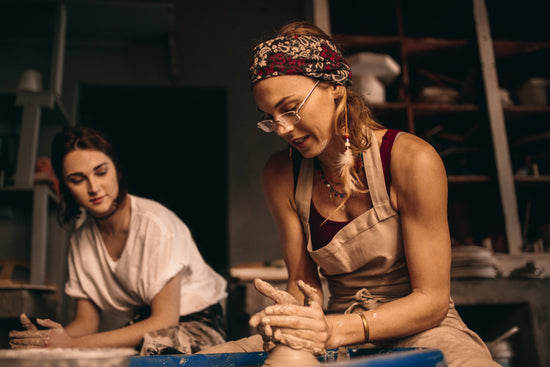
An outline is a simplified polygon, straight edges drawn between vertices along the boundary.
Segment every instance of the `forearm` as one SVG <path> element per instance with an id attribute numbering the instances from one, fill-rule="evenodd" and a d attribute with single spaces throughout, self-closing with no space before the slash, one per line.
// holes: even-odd
<path id="1" fill-rule="evenodd" d="M 145 333 L 138 330 L 132 329 L 130 326 L 119 329 L 75 337 L 72 339 L 70 347 L 77 348 L 87 348 L 118 347 L 134 347 L 138 346 Z"/>
<path id="2" fill-rule="evenodd" d="M 418 292 L 414 292 L 408 296 L 385 304 L 373 310 L 363 312 L 368 324 L 369 341 L 372 342 L 398 338 L 414 334 L 436 326 L 443 320 L 448 309 L 448 297 L 445 307 L 440 297 L 436 300 Z M 335 348 L 341 346 L 359 344 L 366 342 L 364 328 L 361 316 L 354 314 L 327 315 L 327 320 L 331 334 L 327 344 L 327 348 Z"/>
<path id="3" fill-rule="evenodd" d="M 89 348 L 114 347 L 137 347 L 140 343 L 146 333 L 150 332 L 171 326 L 169 323 L 149 318 L 140 322 L 117 329 L 98 333 L 94 333 L 73 337 L 70 347 L 76 348 L 80 348 L 84 347 Z"/>
<path id="4" fill-rule="evenodd" d="M 64 327 L 65 331 L 69 336 L 74 338 L 83 336 L 95 333 L 97 333 L 98 329 L 97 326 L 91 325 L 74 320 L 66 326 Z"/>

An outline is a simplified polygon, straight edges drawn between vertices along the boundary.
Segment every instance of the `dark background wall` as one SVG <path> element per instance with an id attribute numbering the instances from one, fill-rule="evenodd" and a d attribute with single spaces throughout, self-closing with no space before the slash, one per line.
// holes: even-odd
<path id="1" fill-rule="evenodd" d="M 249 54 L 253 45 L 271 35 L 282 25 L 293 20 L 302 20 L 306 18 L 307 1 L 286 0 L 282 1 L 247 1 L 207 1 L 203 2 L 185 1 L 178 3 L 177 10 L 178 52 L 179 81 L 187 85 L 222 86 L 226 89 L 228 111 L 227 152 L 220 152 L 220 159 L 227 159 L 229 191 L 228 207 L 230 263 L 267 260 L 280 257 L 278 239 L 263 197 L 260 176 L 264 164 L 271 153 L 284 147 L 279 138 L 260 133 L 254 124 L 259 116 L 251 94 L 248 79 Z"/>
<path id="2" fill-rule="evenodd" d="M 269 155 L 284 146 L 278 137 L 260 133 L 255 125 L 258 115 L 248 83 L 248 56 L 254 44 L 272 35 L 282 25 L 290 21 L 309 19 L 310 1 L 282 0 L 277 2 L 261 0 L 225 1 L 103 1 L 67 0 L 67 31 L 61 99 L 77 123 L 98 128 L 107 134 L 119 153 L 132 193 L 158 200 L 176 212 L 189 225 L 205 258 L 223 273 L 229 266 L 244 262 L 271 260 L 281 256 L 276 232 L 263 197 L 260 177 L 263 166 Z M 25 1 L 0 3 L 0 94 L 7 95 L 14 92 L 21 74 L 27 69 L 36 69 L 42 72 L 45 90 L 51 85 L 50 72 L 54 32 L 56 1 Z M 51 139 L 60 129 L 60 125 L 43 123 L 38 154 L 48 156 Z M 17 135 L 19 120 L 8 121 L 2 113 L 0 133 Z M 0 222 L 0 231 L 11 234 L 13 223 Z M 17 139 L 12 139 L 9 155 L 13 161 Z"/>

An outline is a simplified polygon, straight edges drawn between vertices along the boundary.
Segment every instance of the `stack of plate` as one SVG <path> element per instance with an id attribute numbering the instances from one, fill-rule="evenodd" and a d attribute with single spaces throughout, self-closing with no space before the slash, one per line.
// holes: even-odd
<path id="1" fill-rule="evenodd" d="M 496 278 L 499 276 L 498 263 L 492 252 L 485 248 L 477 246 L 454 246 L 452 250 L 451 277 L 454 278 Z"/>

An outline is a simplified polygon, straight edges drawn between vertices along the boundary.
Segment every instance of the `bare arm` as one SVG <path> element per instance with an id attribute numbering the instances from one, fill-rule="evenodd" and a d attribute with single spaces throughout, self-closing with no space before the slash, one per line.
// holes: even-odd
<path id="1" fill-rule="evenodd" d="M 73 338 L 72 347 L 134 347 L 139 345 L 145 333 L 176 325 L 179 320 L 180 292 L 180 275 L 176 275 L 163 287 L 155 297 L 151 303 L 151 317 L 131 325 L 122 328 L 104 332 L 80 336 Z M 75 321 L 79 318 L 77 314 Z M 83 314 L 82 317 L 87 317 Z M 68 327 L 73 324 L 72 322 Z"/>
<path id="2" fill-rule="evenodd" d="M 397 139 L 392 152 L 392 202 L 401 215 L 403 239 L 412 290 L 411 294 L 405 297 L 385 304 L 374 310 L 364 312 L 370 329 L 370 341 L 384 340 L 402 337 L 416 333 L 438 325 L 444 318 L 448 310 L 450 293 L 450 238 L 447 220 L 447 188 L 446 175 L 441 159 L 431 146 L 415 136 L 407 134 Z M 330 315 L 326 317 L 327 325 L 325 334 L 320 332 L 310 333 L 307 321 L 300 328 L 295 316 L 317 314 L 314 309 L 297 312 L 297 306 L 269 309 L 269 323 L 271 327 L 278 328 L 286 335 L 308 334 L 308 344 L 302 347 L 314 350 L 356 344 L 364 342 L 363 324 L 359 315 Z"/>
<path id="3" fill-rule="evenodd" d="M 382 340 L 410 335 L 438 325 L 444 318 L 448 310 L 450 294 L 450 237 L 447 219 L 447 183 L 445 169 L 437 152 L 426 142 L 410 134 L 405 134 L 397 140 L 392 151 L 391 173 L 392 177 L 392 201 L 400 212 L 404 247 L 412 289 L 411 295 L 383 305 L 374 310 L 365 312 L 370 331 L 370 340 Z M 329 324 L 342 323 L 347 326 L 337 329 L 349 331 L 341 335 L 333 335 L 328 347 L 363 342 L 364 337 L 361 319 L 356 315 L 345 316 L 328 316 Z"/>
<path id="4" fill-rule="evenodd" d="M 70 337 L 78 337 L 91 334 L 98 332 L 101 315 L 100 310 L 94 303 L 87 299 L 77 299 L 75 309 L 75 319 L 65 327 L 65 330 Z"/>
<path id="5" fill-rule="evenodd" d="M 28 324 L 26 316 L 22 315 L 22 322 L 27 329 L 26 331 L 10 331 L 10 347 L 15 348 L 61 347 L 70 347 L 74 348 L 81 347 L 91 348 L 98 347 L 138 347 L 145 333 L 176 325 L 179 320 L 180 292 L 180 274 L 170 279 L 167 283 L 155 297 L 151 303 L 151 316 L 144 320 L 128 326 L 114 330 L 98 333 L 100 313 L 97 307 L 88 300 L 77 300 L 75 319 L 65 329 L 58 323 L 48 319 L 44 320 L 37 320 L 38 324 L 49 329 L 45 330 L 39 330 Z"/>
<path id="6" fill-rule="evenodd" d="M 298 280 L 302 280 L 317 290 L 322 300 L 322 291 L 316 265 L 307 251 L 302 225 L 296 209 L 294 198 L 294 181 L 292 167 L 292 159 L 288 157 L 287 151 L 283 151 L 272 156 L 266 165 L 262 177 L 265 197 L 277 227 L 288 274 L 288 281 L 287 290 L 303 305 L 304 297 L 297 285 Z"/>

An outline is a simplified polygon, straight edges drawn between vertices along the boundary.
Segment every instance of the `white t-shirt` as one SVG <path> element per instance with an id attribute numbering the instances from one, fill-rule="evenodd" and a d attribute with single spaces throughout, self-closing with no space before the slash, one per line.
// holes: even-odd
<path id="1" fill-rule="evenodd" d="M 103 311 L 119 316 L 132 318 L 140 307 L 151 304 L 152 300 L 171 278 L 182 271 L 180 312 L 181 316 L 199 311 L 218 302 L 226 297 L 226 281 L 206 263 L 199 252 L 188 228 L 174 213 L 155 201 L 131 195 L 127 195 L 131 203 L 131 215 L 127 243 L 119 259 L 115 262 L 109 255 L 93 218 L 88 217 L 78 229 L 71 235 L 68 262 L 69 278 L 65 286 L 65 292 L 71 297 L 88 299 L 92 301 Z"/>

